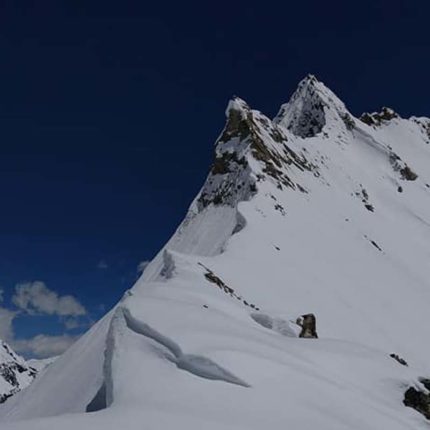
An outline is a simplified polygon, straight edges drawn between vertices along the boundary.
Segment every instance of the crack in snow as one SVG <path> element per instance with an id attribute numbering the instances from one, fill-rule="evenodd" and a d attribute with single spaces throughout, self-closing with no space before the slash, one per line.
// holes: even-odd
<path id="1" fill-rule="evenodd" d="M 212 380 L 217 380 L 245 387 L 250 387 L 250 385 L 216 363 L 207 357 L 191 354 L 184 354 L 179 345 L 167 337 L 158 332 L 147 324 L 133 317 L 128 308 L 123 308 L 122 311 L 127 327 L 132 331 L 151 339 L 163 346 L 172 354 L 172 357 L 166 357 L 171 361 L 179 368 L 202 378 Z"/>

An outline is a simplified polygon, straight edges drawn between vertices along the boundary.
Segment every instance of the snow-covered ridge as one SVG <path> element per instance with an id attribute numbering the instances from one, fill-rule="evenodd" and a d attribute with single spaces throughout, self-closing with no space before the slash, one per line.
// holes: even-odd
<path id="1" fill-rule="evenodd" d="M 425 418 L 411 408 L 411 398 L 420 397 L 426 401 L 430 350 L 426 318 L 430 304 L 430 167 L 429 120 L 424 118 L 403 119 L 386 110 L 376 124 L 368 124 L 353 116 L 337 96 L 314 77 L 308 75 L 274 121 L 236 97 L 228 103 L 226 125 L 216 143 L 214 162 L 207 179 L 178 229 L 119 304 L 26 389 L 0 407 L 0 419 L 5 430 L 41 430 L 83 428 L 108 429 L 115 428 L 247 430 L 296 428 L 402 430 L 428 428 Z M 311 313 L 316 315 L 319 339 L 300 339 L 298 317 Z M 29 422 L 5 423 L 25 419 Z"/>

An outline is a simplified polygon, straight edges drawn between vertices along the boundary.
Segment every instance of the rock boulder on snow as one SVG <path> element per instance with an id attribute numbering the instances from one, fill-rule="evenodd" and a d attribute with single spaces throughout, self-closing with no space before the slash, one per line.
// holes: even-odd
<path id="1" fill-rule="evenodd" d="M 304 338 L 318 338 L 317 332 L 316 329 L 316 318 L 314 314 L 310 313 L 310 314 L 301 315 L 303 316 L 297 320 L 298 325 L 302 327 L 299 337 Z"/>

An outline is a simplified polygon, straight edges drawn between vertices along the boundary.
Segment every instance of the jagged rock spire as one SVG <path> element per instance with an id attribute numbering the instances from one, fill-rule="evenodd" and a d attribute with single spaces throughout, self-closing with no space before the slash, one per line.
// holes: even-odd
<path id="1" fill-rule="evenodd" d="M 294 134 L 301 137 L 312 137 L 320 133 L 328 122 L 341 120 L 348 129 L 353 128 L 354 121 L 348 112 L 343 102 L 329 89 L 313 75 L 307 75 L 300 83 L 288 103 L 283 104 L 277 116 L 275 117 L 274 122 L 283 127 L 288 129 Z"/>
<path id="2" fill-rule="evenodd" d="M 201 191 L 197 201 L 199 212 L 210 204 L 219 205 L 227 205 L 235 207 L 239 201 L 248 200 L 257 190 L 256 182 L 270 178 L 276 182 L 278 188 L 287 187 L 295 188 L 299 185 L 289 176 L 293 167 L 301 171 L 310 169 L 310 166 L 303 156 L 296 153 L 288 145 L 288 139 L 286 131 L 273 122 L 259 111 L 251 109 L 245 101 L 235 96 L 229 102 L 226 111 L 227 120 L 224 129 L 216 143 L 215 152 L 215 159 L 207 180 Z"/>

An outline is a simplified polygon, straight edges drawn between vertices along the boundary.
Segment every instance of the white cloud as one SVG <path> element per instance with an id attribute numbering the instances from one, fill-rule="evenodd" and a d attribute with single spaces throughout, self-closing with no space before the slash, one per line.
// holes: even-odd
<path id="1" fill-rule="evenodd" d="M 56 292 L 49 290 L 43 282 L 19 283 L 15 288 L 15 293 L 12 298 L 12 302 L 17 306 L 18 310 L 14 309 L 8 309 L 0 306 L 0 339 L 4 340 L 11 345 L 14 350 L 28 356 L 42 358 L 54 356 L 62 354 L 69 346 L 77 340 L 79 336 L 64 334 L 54 336 L 41 334 L 29 339 L 14 339 L 13 322 L 16 317 L 24 312 L 30 315 L 36 316 L 43 315 L 57 315 L 67 329 L 71 329 L 86 326 L 91 322 L 82 323 L 83 317 L 88 318 L 88 314 L 84 306 L 76 299 L 71 295 L 59 296 Z M 0 304 L 3 300 L 3 291 L 0 287 Z"/>
<path id="2" fill-rule="evenodd" d="M 30 314 L 34 314 L 38 313 L 50 315 L 67 316 L 79 316 L 86 315 L 87 312 L 85 308 L 77 299 L 70 295 L 59 296 L 57 293 L 47 288 L 43 282 L 39 281 L 17 284 L 15 288 L 15 293 L 12 298 L 12 302 L 19 308 Z"/>
<path id="3" fill-rule="evenodd" d="M 97 263 L 97 268 L 101 270 L 105 270 L 109 268 L 109 267 L 105 260 L 100 260 L 98 264 Z"/>
<path id="4" fill-rule="evenodd" d="M 13 328 L 12 324 L 13 320 L 17 314 L 17 312 L 4 308 L 0 307 L 0 339 L 7 341 L 8 341 L 13 338 Z"/>
<path id="5" fill-rule="evenodd" d="M 137 272 L 139 275 L 143 272 L 150 262 L 150 261 L 145 260 L 145 261 L 140 262 L 137 267 Z"/>
<path id="6" fill-rule="evenodd" d="M 67 330 L 71 330 L 82 326 L 82 324 L 78 319 L 74 318 L 68 318 L 64 320 L 64 325 Z"/>
<path id="7" fill-rule="evenodd" d="M 21 340 L 16 340 L 11 343 L 16 352 L 33 356 L 40 358 L 45 358 L 60 355 L 66 350 L 77 340 L 78 336 L 61 335 L 57 336 L 53 336 L 40 334 L 31 339 Z"/>

